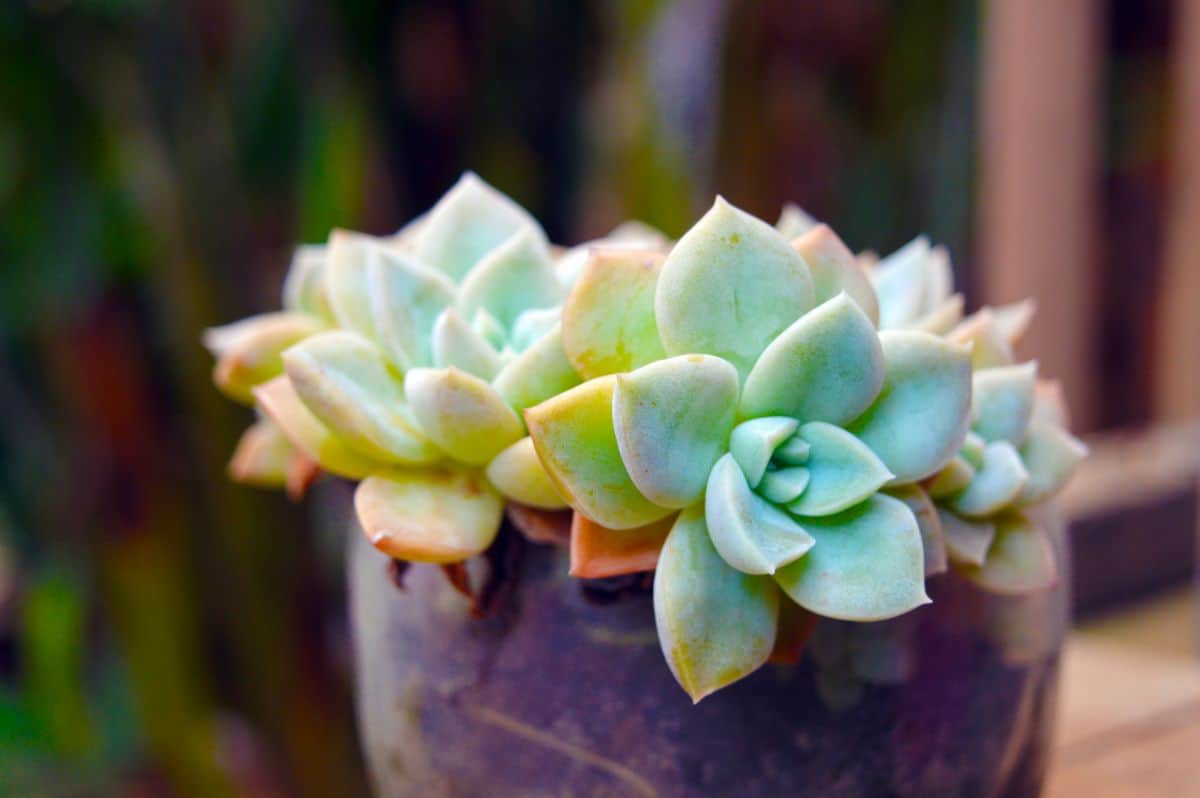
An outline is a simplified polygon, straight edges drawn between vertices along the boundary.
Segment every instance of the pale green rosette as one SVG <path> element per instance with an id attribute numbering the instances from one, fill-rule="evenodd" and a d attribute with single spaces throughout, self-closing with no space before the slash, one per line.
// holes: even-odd
<path id="1" fill-rule="evenodd" d="M 952 275 L 945 251 L 920 237 L 875 265 L 869 272 L 880 302 L 881 324 L 902 329 L 923 329 L 946 335 L 949 340 L 971 347 L 973 370 L 971 430 L 959 452 L 940 472 L 924 484 L 934 503 L 950 563 L 983 589 L 1006 594 L 1023 594 L 1050 587 L 1058 577 L 1053 548 L 1044 531 L 1024 510 L 1053 496 L 1062 488 L 1086 453 L 1086 447 L 1066 430 L 1066 411 L 1056 384 L 1038 381 L 1036 362 L 1017 363 L 1013 348 L 1032 320 L 1034 308 L 1031 300 L 982 310 L 962 319 L 962 295 L 953 293 Z"/>
<path id="2" fill-rule="evenodd" d="M 377 548 L 399 559 L 445 563 L 459 562 L 485 550 L 497 534 L 508 499 L 543 510 L 567 507 L 539 463 L 520 412 L 580 382 L 563 351 L 559 314 L 564 292 L 543 230 L 523 208 L 468 173 L 425 215 L 395 236 L 379 238 L 337 230 L 322 251 L 288 279 L 287 296 L 328 325 L 281 352 L 282 374 L 252 389 L 260 407 L 293 445 L 330 473 L 359 481 L 354 502 L 362 528 Z"/>
<path id="3" fill-rule="evenodd" d="M 586 263 L 564 307 L 563 332 L 566 354 L 587 381 L 524 412 L 534 445 L 561 496 L 620 547 L 621 536 L 674 517 L 658 560 L 653 592 L 660 643 L 673 673 L 695 701 L 753 671 L 766 661 L 776 641 L 781 602 L 792 602 L 818 615 L 857 622 L 892 618 L 926 603 L 924 530 L 933 514 L 919 483 L 940 472 L 962 446 L 971 418 L 971 367 L 967 348 L 922 331 L 876 331 L 878 307 L 861 266 L 826 226 L 814 225 L 793 242 L 763 222 L 721 200 L 663 257 L 654 252 L 597 253 Z"/>

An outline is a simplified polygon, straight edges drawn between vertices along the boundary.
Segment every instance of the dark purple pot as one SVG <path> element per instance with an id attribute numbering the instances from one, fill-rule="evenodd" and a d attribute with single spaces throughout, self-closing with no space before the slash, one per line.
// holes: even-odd
<path id="1" fill-rule="evenodd" d="M 489 618 L 470 618 L 468 604 L 434 566 L 412 565 L 399 590 L 388 573 L 389 562 L 352 529 L 349 565 L 359 721 L 367 761 L 378 796 L 568 796 L 913 796 L 1036 796 L 1042 782 L 1053 720 L 1059 656 L 1067 619 L 1067 597 L 1062 587 L 1018 600 L 983 594 L 952 573 L 930 579 L 931 604 L 894 621 L 864 625 L 821 620 L 798 665 L 770 665 L 694 706 L 669 673 L 656 640 L 651 595 L 638 589 L 617 592 L 568 577 L 565 550 L 526 543 L 507 529 L 516 569 Z M 1063 551 L 1056 522 L 1056 548 Z"/>

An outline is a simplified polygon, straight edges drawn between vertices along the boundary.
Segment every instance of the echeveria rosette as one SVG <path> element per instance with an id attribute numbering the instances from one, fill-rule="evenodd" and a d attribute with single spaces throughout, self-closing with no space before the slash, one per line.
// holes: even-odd
<path id="1" fill-rule="evenodd" d="M 325 259 L 323 246 L 300 246 L 295 252 L 284 284 L 282 310 L 260 314 L 205 331 L 204 343 L 216 359 L 213 374 L 214 383 L 228 397 L 242 404 L 254 404 L 253 389 L 283 373 L 282 352 L 307 337 L 328 329 L 335 323 L 321 289 L 321 278 Z M 228 468 L 231 478 L 240 483 L 269 487 L 286 487 L 290 495 L 298 498 L 317 474 L 316 463 L 293 446 L 269 417 L 259 413 L 259 418 L 242 434 Z"/>
<path id="2" fill-rule="evenodd" d="M 519 411 L 579 383 L 562 348 L 558 309 L 563 294 L 543 232 L 524 210 L 471 174 L 466 176 L 426 215 L 396 238 L 384 240 L 344 232 L 331 237 L 319 283 L 338 328 L 309 336 L 282 353 L 285 374 L 255 389 L 258 403 L 292 441 L 329 472 L 360 481 L 354 501 L 363 530 L 378 548 L 401 559 L 444 563 L 459 562 L 485 550 L 498 532 L 506 499 L 546 510 L 566 507 L 544 473 L 525 431 Z"/>
<path id="3" fill-rule="evenodd" d="M 776 642 L 781 602 L 790 601 L 818 615 L 859 622 L 894 617 L 927 602 L 921 525 L 908 500 L 888 495 L 937 473 L 961 446 L 970 416 L 970 366 L 967 349 L 924 332 L 876 332 L 874 297 L 856 260 L 826 226 L 816 226 L 792 243 L 768 225 L 720 200 L 664 257 L 652 252 L 596 253 L 587 263 L 563 309 L 563 339 L 568 357 L 587 381 L 525 412 L 530 434 L 551 478 L 594 538 L 604 536 L 618 549 L 630 540 L 658 546 L 654 598 L 661 647 L 679 682 L 695 701 L 753 671 L 768 659 Z M 576 575 L 599 576 L 591 563 L 572 558 Z"/>
<path id="4" fill-rule="evenodd" d="M 1051 544 L 1042 528 L 1024 510 L 1051 497 L 1061 489 L 1087 451 L 1067 430 L 1064 406 L 1056 384 L 1038 381 L 1036 362 L 1017 364 L 1013 349 L 1031 321 L 1034 310 L 1032 300 L 983 309 L 963 319 L 961 294 L 954 294 L 949 259 L 942 247 L 930 247 L 927 238 L 919 237 L 869 269 L 880 304 L 881 326 L 904 329 L 925 329 L 971 347 L 973 372 L 972 429 L 956 457 L 924 486 L 935 502 L 938 521 L 950 562 L 982 588 L 1001 593 L 1023 594 L 1050 586 L 1058 575 Z"/>
<path id="5" fill-rule="evenodd" d="M 1054 386 L 1038 382 L 1036 362 L 983 367 L 974 372 L 972 428 L 957 456 L 925 486 L 935 502 L 950 561 L 968 578 L 987 591 L 1008 594 L 1028 593 L 1051 586 L 1058 576 L 1053 548 L 1044 528 L 1025 510 L 1052 497 L 1062 488 L 1086 453 L 1086 447 L 1066 430 L 1064 411 Z"/>

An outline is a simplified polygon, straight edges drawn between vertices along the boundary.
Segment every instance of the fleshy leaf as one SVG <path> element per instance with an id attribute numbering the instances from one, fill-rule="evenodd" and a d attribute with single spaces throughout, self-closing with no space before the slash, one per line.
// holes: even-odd
<path id="1" fill-rule="evenodd" d="M 604 237 L 586 242 L 564 252 L 555 262 L 559 283 L 569 288 L 577 282 L 589 258 L 596 250 L 613 251 L 627 250 L 650 251 L 666 251 L 671 243 L 662 232 L 644 223 L 634 220 L 621 223 Z"/>
<path id="2" fill-rule="evenodd" d="M 990 309 L 985 308 L 968 317 L 947 334 L 947 338 L 956 343 L 971 346 L 972 365 L 976 369 L 981 369 L 1011 365 L 1015 359 L 1011 344 L 998 325 Z"/>
<path id="3" fill-rule="evenodd" d="M 811 472 L 805 466 L 794 466 L 777 469 L 768 469 L 763 475 L 757 489 L 760 494 L 769 501 L 781 505 L 785 505 L 803 494 L 811 479 Z"/>
<path id="4" fill-rule="evenodd" d="M 794 434 L 799 425 L 797 419 L 779 416 L 752 419 L 737 425 L 732 432 L 730 439 L 730 451 L 734 459 L 741 468 L 751 488 L 757 487 L 776 448 Z"/>
<path id="5" fill-rule="evenodd" d="M 984 448 L 987 442 L 983 438 L 973 431 L 968 431 L 960 448 L 959 454 L 973 469 L 977 470 L 982 467 L 983 461 Z"/>
<path id="6" fill-rule="evenodd" d="M 970 418 L 971 370 L 969 357 L 963 349 L 930 334 L 908 331 L 887 331 L 880 334 L 885 366 L 884 384 L 874 404 L 847 428 L 865 442 L 894 474 L 896 483 L 916 481 L 935 473 L 952 458 L 964 439 Z"/>
<path id="7" fill-rule="evenodd" d="M 779 611 L 779 591 L 769 578 L 744 574 L 728 566 L 713 547 L 706 529 L 703 513 L 698 506 L 681 513 L 660 553 L 654 584 L 654 603 L 656 624 L 663 653 L 675 678 L 696 703 L 713 692 L 755 671 L 768 659 L 774 645 Z"/>
<path id="8" fill-rule="evenodd" d="M 870 275 L 879 303 L 879 329 L 895 329 L 908 327 L 939 304 L 949 292 L 949 276 L 938 273 L 941 264 L 934 263 L 928 238 L 920 236 L 881 260 Z M 948 273 L 948 262 L 945 267 Z"/>
<path id="9" fill-rule="evenodd" d="M 281 375 L 254 389 L 254 396 L 259 407 L 283 432 L 295 447 L 301 450 L 331 473 L 352 479 L 360 479 L 381 469 L 381 464 L 361 454 L 344 443 L 316 418 L 300 399 L 288 378 Z"/>
<path id="10" fill-rule="evenodd" d="M 1052 496 L 1063 487 L 1087 452 L 1087 447 L 1061 427 L 1040 422 L 1031 424 L 1026 438 L 1020 449 L 1021 458 L 1030 476 L 1017 500 L 1018 505 L 1024 506 L 1036 503 Z"/>
<path id="11" fill-rule="evenodd" d="M 315 317 L 306 314 L 290 312 L 278 312 L 258 315 L 227 325 L 206 330 L 204 337 L 205 345 L 217 358 L 213 373 L 214 384 L 227 396 L 237 402 L 248 404 L 253 402 L 252 388 L 283 373 L 282 352 L 297 342 L 324 329 L 325 324 Z"/>
<path id="12" fill-rule="evenodd" d="M 486 309 L 506 329 L 510 329 L 524 311 L 555 306 L 562 301 L 562 289 L 557 281 L 547 245 L 541 232 L 529 226 L 518 232 L 503 244 L 485 255 L 463 280 L 460 288 L 457 306 L 464 318 L 473 318 L 477 310 Z"/>
<path id="13" fill-rule="evenodd" d="M 470 324 L 471 328 L 483 338 L 493 349 L 499 351 L 507 347 L 507 332 L 502 324 L 484 308 L 479 308 L 474 311 Z"/>
<path id="14" fill-rule="evenodd" d="M 995 513 L 1011 504 L 1020 496 L 1029 476 L 1015 447 L 1007 441 L 997 441 L 985 445 L 982 466 L 965 490 L 950 499 L 947 503 L 956 512 L 967 517 L 983 517 Z"/>
<path id="15" fill-rule="evenodd" d="M 839 512 L 861 501 L 874 493 L 892 478 L 892 474 L 868 446 L 845 430 L 823 422 L 810 422 L 800 427 L 798 434 L 811 445 L 807 465 L 812 475 L 807 489 L 787 507 L 793 513 L 803 516 L 825 516 Z"/>
<path id="16" fill-rule="evenodd" d="M 531 346 L 501 368 L 493 381 L 494 386 L 499 394 L 519 413 L 579 384 L 581 380 L 567 359 L 563 350 L 560 326 L 556 324 L 550 331 Z"/>
<path id="17" fill-rule="evenodd" d="M 527 435 L 502 451 L 487 465 L 486 474 L 494 486 L 507 498 L 540 509 L 563 509 L 568 505 L 559 495 L 537 456 L 532 440 Z"/>
<path id="18" fill-rule="evenodd" d="M 456 282 L 461 281 L 481 258 L 522 230 L 529 229 L 536 236 L 544 238 L 541 228 L 533 218 L 515 202 L 490 186 L 473 173 L 467 172 L 438 202 L 413 236 L 413 252 L 419 260 L 443 272 Z"/>
<path id="19" fill-rule="evenodd" d="M 1017 343 L 1028 329 L 1036 312 L 1036 303 L 1032 298 L 1000 306 L 991 308 L 995 323 L 1002 335 L 1012 344 Z"/>
<path id="20" fill-rule="evenodd" d="M 966 488 L 975 477 L 975 469 L 967 460 L 960 456 L 956 456 L 926 484 L 926 488 L 931 496 L 936 499 L 942 499 L 957 493 Z"/>
<path id="21" fill-rule="evenodd" d="M 355 333 L 339 330 L 314 335 L 287 350 L 283 356 L 289 378 L 298 396 L 318 419 L 349 446 L 379 462 L 412 465 L 433 462 L 441 457 L 441 452 L 416 427 L 408 415 L 400 376 L 389 365 L 378 348 Z"/>
<path id="22" fill-rule="evenodd" d="M 597 523 L 613 529 L 629 529 L 642 526 L 671 514 L 672 510 L 652 503 L 638 491 L 622 461 L 613 424 L 612 399 L 616 382 L 614 374 L 588 381 L 525 411 L 525 418 L 539 457 L 561 494 L 576 510 Z"/>
<path id="23" fill-rule="evenodd" d="M 775 448 L 773 459 L 778 463 L 788 465 L 802 465 L 806 463 L 811 453 L 811 445 L 799 435 L 794 435 Z"/>
<path id="24" fill-rule="evenodd" d="M 593 579 L 655 570 L 660 551 L 675 521 L 675 516 L 668 516 L 641 527 L 619 530 L 610 529 L 595 523 L 579 513 L 575 513 L 572 520 L 570 546 L 570 574 L 575 577 Z"/>
<path id="25" fill-rule="evenodd" d="M 877 493 L 866 501 L 838 515 L 805 520 L 805 527 L 816 541 L 813 547 L 803 558 L 779 571 L 774 577 L 786 594 L 803 607 L 821 616 L 852 621 L 875 621 L 895 617 L 929 602 L 924 589 L 924 559 L 920 531 L 914 515 L 902 501 Z"/>
<path id="26" fill-rule="evenodd" d="M 1054 586 L 1058 576 L 1054 550 L 1044 530 L 1024 515 L 1016 514 L 1002 517 L 996 521 L 996 535 L 982 566 L 967 566 L 961 570 L 969 580 L 981 588 L 990 592 L 1007 595 L 1022 595 Z"/>
<path id="27" fill-rule="evenodd" d="M 779 218 L 775 225 L 776 230 L 788 240 L 794 239 L 807 233 L 820 224 L 819 222 L 797 205 L 789 202 L 784 204 Z"/>
<path id="28" fill-rule="evenodd" d="M 767 346 L 746 378 L 740 408 L 741 417 L 750 418 L 773 415 L 840 424 L 855 418 L 868 408 L 879 392 L 884 376 L 883 356 L 878 336 L 870 321 L 855 302 L 843 293 L 825 302 L 793 323 Z"/>
<path id="29" fill-rule="evenodd" d="M 822 303 L 844 292 L 855 302 L 875 327 L 879 322 L 879 306 L 874 289 L 868 276 L 853 254 L 827 225 L 819 224 L 792 241 L 792 245 L 806 261 L 813 278 L 816 303 Z"/>
<path id="30" fill-rule="evenodd" d="M 905 503 L 916 518 L 921 536 L 926 578 L 947 571 L 948 565 L 947 545 L 938 511 L 927 491 L 915 485 L 905 485 L 889 490 L 888 494 Z"/>
<path id="31" fill-rule="evenodd" d="M 267 487 L 282 487 L 286 484 L 288 472 L 295 450 L 276 424 L 267 419 L 260 419 L 245 430 L 239 440 L 228 467 L 230 478 L 237 483 Z"/>
<path id="32" fill-rule="evenodd" d="M 580 374 L 587 378 L 632 370 L 665 357 L 666 353 L 660 340 L 654 313 L 655 290 L 664 256 L 658 252 L 609 250 L 598 249 L 591 252 L 563 307 L 563 343 L 568 357 Z"/>
<path id="33" fill-rule="evenodd" d="M 963 320 L 964 304 L 964 297 L 960 294 L 954 294 L 940 303 L 934 308 L 911 324 L 910 329 L 927 332 L 937 335 L 945 335 Z"/>
<path id="34" fill-rule="evenodd" d="M 453 458 L 467 464 L 482 465 L 523 436 L 523 427 L 518 416 L 488 383 L 457 369 L 422 369 L 413 369 L 405 375 L 404 388 L 416 419 L 427 436 Z"/>
<path id="35" fill-rule="evenodd" d="M 485 550 L 495 538 L 502 521 L 503 500 L 478 472 L 458 469 L 419 469 L 371 476 L 360 483 L 355 494 L 355 506 L 359 522 L 366 536 L 376 548 L 393 557 L 410 561 L 441 563 L 460 562 Z"/>
<path id="36" fill-rule="evenodd" d="M 751 490 L 741 469 L 730 454 L 725 454 L 712 469 L 705 495 L 705 519 L 713 544 L 724 560 L 739 571 L 751 574 L 769 574 L 805 555 L 813 545 L 813 539 L 793 518 Z"/>
<path id="37" fill-rule="evenodd" d="M 356 332 L 371 340 L 376 338 L 370 297 L 371 291 L 366 275 L 367 263 L 372 252 L 383 245 L 380 241 L 364 234 L 341 230 L 333 230 L 330 235 L 326 251 L 325 278 L 325 290 L 329 304 L 340 327 Z"/>
<path id="38" fill-rule="evenodd" d="M 812 278 L 803 259 L 774 228 L 718 198 L 710 211 L 678 241 L 662 266 L 655 297 L 655 313 L 663 346 L 668 354 L 708 353 L 727 359 L 745 376 L 770 341 L 813 306 Z"/>
<path id="39" fill-rule="evenodd" d="M 738 373 L 727 361 L 707 355 L 687 355 L 654 362 L 627 374 L 616 375 L 616 385 L 613 397 L 613 424 L 623 462 L 632 480 L 642 494 L 657 505 L 681 508 L 694 503 L 703 492 L 712 466 L 726 449 L 734 421 L 738 392 Z"/>
<path id="40" fill-rule="evenodd" d="M 448 308 L 436 318 L 432 334 L 432 361 L 437 368 L 454 367 L 481 379 L 490 380 L 497 374 L 502 365 L 501 357 L 486 339 L 454 311 Z"/>
<path id="41" fill-rule="evenodd" d="M 987 441 L 1005 440 L 1019 446 L 1024 439 L 1032 412 L 1037 369 L 1036 361 L 1024 364 L 983 369 L 975 372 L 973 376 L 973 430 Z"/>
<path id="42" fill-rule="evenodd" d="M 561 306 L 552 308 L 532 309 L 522 313 L 514 323 L 509 340 L 510 345 L 514 352 L 523 353 L 559 325 L 562 313 Z"/>
<path id="43" fill-rule="evenodd" d="M 365 279 L 374 326 L 380 341 L 403 370 L 433 364 L 430 344 L 431 332 L 438 315 L 453 302 L 455 287 L 442 273 L 421 264 L 410 255 L 376 246 L 365 261 Z"/>
<path id="44" fill-rule="evenodd" d="M 1031 418 L 1031 423 L 1046 423 L 1065 428 L 1069 427 L 1068 409 L 1063 389 L 1061 383 L 1056 380 L 1038 380 L 1035 389 L 1035 395 L 1033 412 Z"/>
<path id="45" fill-rule="evenodd" d="M 989 521 L 972 521 L 961 517 L 949 510 L 939 506 L 937 510 L 950 560 L 959 564 L 978 565 L 983 563 L 996 533 L 995 523 Z"/>
<path id="46" fill-rule="evenodd" d="M 336 321 L 325 293 L 324 280 L 324 268 L 326 257 L 326 247 L 322 245 L 301 245 L 296 248 L 283 285 L 282 298 L 282 305 L 286 310 L 312 315 L 328 323 Z"/>
<path id="47" fill-rule="evenodd" d="M 576 514 L 570 510 L 541 510 L 510 501 L 505 506 L 505 518 L 522 533 L 526 539 L 536 543 L 566 547 L 569 546 L 572 520 Z"/>

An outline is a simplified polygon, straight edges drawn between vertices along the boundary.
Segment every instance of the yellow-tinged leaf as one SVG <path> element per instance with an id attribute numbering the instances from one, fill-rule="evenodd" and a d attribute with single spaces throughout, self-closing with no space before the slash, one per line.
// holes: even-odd
<path id="1" fill-rule="evenodd" d="M 331 473 L 352 479 L 360 479 L 381 469 L 384 465 L 361 454 L 350 447 L 319 421 L 298 397 L 289 379 L 285 376 L 280 376 L 254 389 L 254 395 L 259 408 L 274 421 L 293 444 Z"/>
<path id="2" fill-rule="evenodd" d="M 564 351 L 575 369 L 586 379 L 631 370 L 666 357 L 659 335 L 654 314 L 654 294 L 664 255 L 655 251 L 617 250 L 594 249 L 588 256 L 582 272 L 567 298 L 563 308 L 562 331 Z"/>
<path id="3" fill-rule="evenodd" d="M 374 475 L 362 481 L 355 492 L 355 507 L 360 525 L 374 546 L 390 556 L 411 561 L 442 563 L 459 562 L 482 552 L 491 544 L 500 527 L 504 503 L 502 498 L 478 471 L 429 467 Z"/>
<path id="4" fill-rule="evenodd" d="M 539 457 L 560 493 L 576 510 L 601 525 L 616 529 L 627 529 L 642 526 L 671 514 L 674 510 L 652 503 L 638 491 L 623 463 L 613 425 L 612 399 L 616 381 L 615 376 L 610 375 L 588 381 L 525 411 L 525 418 Z"/>
<path id="5" fill-rule="evenodd" d="M 527 435 L 500 452 L 487 466 L 486 473 L 492 484 L 505 496 L 514 501 L 540 509 L 562 509 L 568 506 L 550 479 L 538 458 L 531 438 Z"/>
<path id="6" fill-rule="evenodd" d="M 405 391 L 416 419 L 424 433 L 452 458 L 469 465 L 484 465 L 504 449 L 521 438 L 524 432 L 519 417 L 488 383 L 457 369 L 421 369 L 410 370 L 405 377 Z"/>
<path id="7" fill-rule="evenodd" d="M 661 551 L 654 581 L 654 606 L 659 642 L 672 673 L 694 702 L 752 673 L 768 660 L 775 645 L 780 600 L 779 591 L 769 577 L 745 574 L 729 566 L 716 551 L 709 537 L 701 506 L 686 509 L 677 519 Z"/>
<path id="8" fill-rule="evenodd" d="M 279 312 L 259 315 L 206 331 L 205 344 L 217 358 L 213 373 L 214 384 L 227 396 L 235 401 L 248 404 L 253 402 L 253 388 L 283 373 L 282 352 L 294 344 L 326 328 L 324 323 L 316 317 L 304 313 Z"/>
<path id="9" fill-rule="evenodd" d="M 233 481 L 243 484 L 265 487 L 282 487 L 286 484 L 289 465 L 295 450 L 277 425 L 266 419 L 260 419 L 243 432 L 228 466 L 228 473 Z"/>

